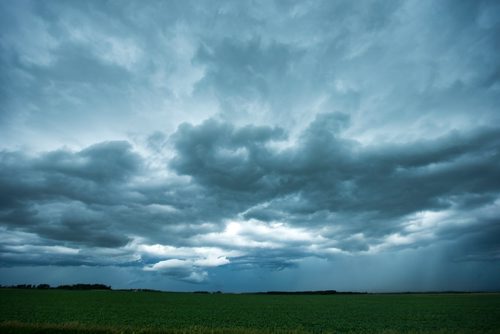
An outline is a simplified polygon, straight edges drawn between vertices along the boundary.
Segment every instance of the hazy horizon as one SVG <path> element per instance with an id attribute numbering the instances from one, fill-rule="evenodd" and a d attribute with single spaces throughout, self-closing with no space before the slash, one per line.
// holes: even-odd
<path id="1" fill-rule="evenodd" d="M 0 285 L 102 283 L 118 289 L 145 288 L 174 291 L 217 290 L 228 292 L 284 290 L 325 290 L 382 292 L 405 291 L 500 291 L 500 1 L 483 1 L 23 1 L 0 1 Z"/>

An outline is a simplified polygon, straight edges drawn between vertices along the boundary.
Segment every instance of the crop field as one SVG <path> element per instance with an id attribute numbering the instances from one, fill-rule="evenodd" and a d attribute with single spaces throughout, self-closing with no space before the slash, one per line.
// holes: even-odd
<path id="1" fill-rule="evenodd" d="M 0 289 L 0 333 L 239 333 L 243 334 L 252 333 L 500 333 L 500 294 L 407 294 L 327 295 L 281 295 L 203 294 L 119 291 L 77 291 Z"/>

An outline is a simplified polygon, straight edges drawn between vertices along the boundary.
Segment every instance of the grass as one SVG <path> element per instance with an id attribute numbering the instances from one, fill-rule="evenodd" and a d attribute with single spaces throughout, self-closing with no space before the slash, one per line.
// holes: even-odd
<path id="1" fill-rule="evenodd" d="M 2 289 L 0 293 L 0 333 L 215 333 L 386 333 L 500 333 L 500 294 L 420 294 L 410 295 L 251 295 L 170 293 L 113 291 L 16 290 Z"/>

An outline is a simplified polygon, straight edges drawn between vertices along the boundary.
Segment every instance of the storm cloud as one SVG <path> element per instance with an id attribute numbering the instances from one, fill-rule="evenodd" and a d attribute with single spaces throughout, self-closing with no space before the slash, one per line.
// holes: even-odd
<path id="1" fill-rule="evenodd" d="M 345 2 L 216 2 L 209 4 L 194 2 L 87 2 L 80 3 L 24 1 L 1 5 L 0 108 L 0 264 L 6 283 L 21 279 L 25 272 L 55 270 L 72 282 L 81 273 L 103 272 L 119 287 L 153 287 L 165 289 L 228 289 L 233 291 L 279 289 L 335 289 L 327 279 L 345 289 L 397 290 L 426 289 L 498 289 L 499 269 L 495 269 L 500 257 L 500 124 L 499 58 L 500 9 L 495 2 Z M 376 277 L 374 283 L 360 277 L 360 267 L 367 268 L 364 277 Z M 318 281 L 318 272 L 325 272 L 325 281 Z M 242 284 L 228 283 L 235 276 Z M 128 277 L 126 282 L 117 281 L 117 276 Z M 286 276 L 302 277 L 297 283 Z"/>

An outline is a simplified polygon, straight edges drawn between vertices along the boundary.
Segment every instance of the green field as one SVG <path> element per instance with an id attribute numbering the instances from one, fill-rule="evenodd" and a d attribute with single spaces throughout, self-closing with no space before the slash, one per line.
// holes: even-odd
<path id="1" fill-rule="evenodd" d="M 155 332 L 182 333 L 370 333 L 500 333 L 500 294 L 431 294 L 305 295 L 263 295 L 205 294 L 114 291 L 81 291 L 0 289 L 0 333 L 88 333 L 92 332 L 109 333 Z"/>

